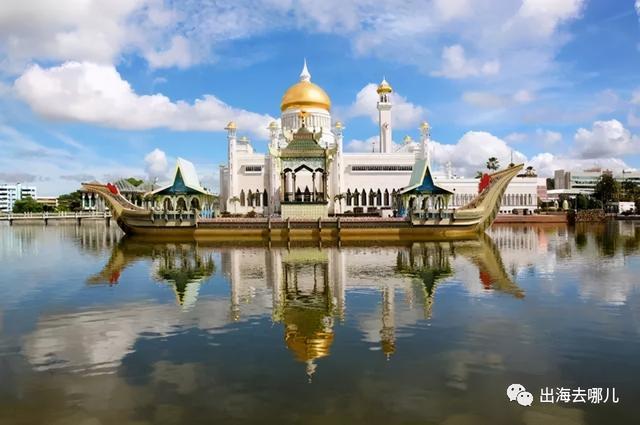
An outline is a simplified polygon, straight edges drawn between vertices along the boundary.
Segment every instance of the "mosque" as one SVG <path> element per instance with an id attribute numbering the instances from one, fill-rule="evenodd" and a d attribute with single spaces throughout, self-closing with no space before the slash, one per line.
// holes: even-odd
<path id="1" fill-rule="evenodd" d="M 258 214 L 316 218 L 343 213 L 377 213 L 383 216 L 390 216 L 396 208 L 397 195 L 409 184 L 414 165 L 418 160 L 431 166 L 430 125 L 424 121 L 420 126 L 418 141 L 407 135 L 399 145 L 394 143 L 392 126 L 393 88 L 384 78 L 378 86 L 379 140 L 372 152 L 354 153 L 343 151 L 343 123 L 331 119 L 331 99 L 323 89 L 311 81 L 311 75 L 305 61 L 299 80 L 286 90 L 282 99 L 280 123 L 273 121 L 269 126 L 270 135 L 267 153 L 257 153 L 246 136 L 238 137 L 239 130 L 234 122 L 227 124 L 228 163 L 220 167 L 220 204 L 222 210 L 230 213 L 243 214 L 253 211 Z M 509 213 L 515 210 L 532 211 L 537 208 L 537 178 L 516 177 L 509 186 L 504 196 L 500 212 Z M 478 180 L 474 178 L 461 178 L 453 176 L 451 164 L 446 163 L 442 174 L 434 173 L 437 185 L 451 193 L 448 208 L 455 208 L 467 204 L 478 192 Z"/>

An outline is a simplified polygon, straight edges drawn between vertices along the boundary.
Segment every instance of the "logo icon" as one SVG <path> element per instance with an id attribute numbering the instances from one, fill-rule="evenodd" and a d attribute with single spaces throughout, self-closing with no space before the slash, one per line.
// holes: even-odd
<path id="1" fill-rule="evenodd" d="M 507 395 L 510 401 L 516 401 L 522 406 L 531 406 L 533 399 L 533 395 L 529 392 L 527 392 L 525 387 L 520 384 L 511 384 L 507 389 Z"/>

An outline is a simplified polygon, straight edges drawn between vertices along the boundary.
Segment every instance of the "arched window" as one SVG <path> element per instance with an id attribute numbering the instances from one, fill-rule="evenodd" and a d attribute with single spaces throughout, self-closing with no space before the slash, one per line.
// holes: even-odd
<path id="1" fill-rule="evenodd" d="M 261 204 L 261 194 L 259 190 L 256 190 L 255 195 L 255 205 L 259 207 Z"/>
<path id="2" fill-rule="evenodd" d="M 361 193 L 361 202 L 362 206 L 366 206 L 367 204 L 367 200 L 366 191 L 363 189 Z"/>
<path id="3" fill-rule="evenodd" d="M 385 189 L 384 196 L 384 204 L 385 206 L 389 206 L 390 205 L 389 194 L 388 189 Z"/>
<path id="4" fill-rule="evenodd" d="M 244 190 L 241 190 L 240 195 L 240 204 L 243 208 L 244 207 L 246 203 L 245 194 Z"/>
<path id="5" fill-rule="evenodd" d="M 382 193 L 380 189 L 378 189 L 376 196 L 376 202 L 378 206 L 382 206 Z"/>
<path id="6" fill-rule="evenodd" d="M 250 189 L 248 192 L 247 201 L 248 199 L 248 206 L 251 207 L 254 205 L 253 193 Z"/>
<path id="7" fill-rule="evenodd" d="M 351 206 L 352 204 L 352 195 L 350 189 L 348 189 L 346 193 L 346 204 L 347 206 Z"/>
<path id="8" fill-rule="evenodd" d="M 311 193 L 308 186 L 305 187 L 304 196 L 304 202 L 310 202 L 311 200 Z"/>
<path id="9" fill-rule="evenodd" d="M 359 194 L 358 190 L 356 189 L 353 196 L 353 205 L 355 206 L 359 206 L 360 197 Z"/>
<path id="10" fill-rule="evenodd" d="M 186 202 L 184 198 L 180 197 L 177 202 L 177 210 L 179 211 L 183 211 L 187 210 Z"/>
<path id="11" fill-rule="evenodd" d="M 391 204 L 393 208 L 396 208 L 397 204 L 397 193 L 395 189 L 393 189 L 391 195 Z"/>
<path id="12" fill-rule="evenodd" d="M 172 211 L 173 209 L 173 205 L 171 199 L 167 198 L 165 198 L 163 203 L 163 207 L 165 211 Z"/>
<path id="13" fill-rule="evenodd" d="M 199 198 L 192 198 L 191 203 L 191 209 L 194 210 L 199 210 L 200 208 L 200 203 L 198 199 Z"/>
<path id="14" fill-rule="evenodd" d="M 263 206 L 267 207 L 268 205 L 268 194 L 266 190 L 266 188 L 263 193 Z"/>
<path id="15" fill-rule="evenodd" d="M 370 189 L 369 194 L 369 204 L 370 206 L 374 206 L 375 204 L 375 194 L 372 189 Z"/>

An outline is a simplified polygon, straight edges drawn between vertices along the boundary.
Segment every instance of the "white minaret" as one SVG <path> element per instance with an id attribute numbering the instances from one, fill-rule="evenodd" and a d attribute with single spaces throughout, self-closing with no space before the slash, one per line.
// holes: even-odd
<path id="1" fill-rule="evenodd" d="M 379 97 L 377 108 L 379 112 L 379 117 L 380 141 L 379 146 L 380 152 L 388 153 L 392 152 L 392 146 L 393 142 L 392 135 L 391 110 L 392 106 L 390 96 L 390 94 L 394 91 L 384 77 L 377 90 Z"/>
<path id="2" fill-rule="evenodd" d="M 229 201 L 235 196 L 237 196 L 237 162 L 235 158 L 236 153 L 237 129 L 235 122 L 230 121 L 225 128 L 228 133 L 228 174 L 228 196 L 227 203 L 228 201 L 227 211 L 235 211 L 233 203 Z"/>
<path id="3" fill-rule="evenodd" d="M 425 121 L 421 123 L 420 128 L 421 138 L 420 149 L 421 159 L 426 160 L 429 167 L 431 167 L 431 156 L 429 143 L 430 139 L 430 125 Z"/>
<path id="4" fill-rule="evenodd" d="M 334 125 L 334 129 L 333 133 L 335 138 L 336 146 L 336 154 L 333 163 L 334 171 L 331 173 L 334 177 L 334 182 L 335 194 L 342 194 L 343 192 L 344 171 L 343 162 L 343 133 L 345 128 L 341 121 L 337 121 Z M 343 200 L 338 200 L 332 199 L 333 203 L 333 213 L 340 213 L 344 212 L 343 208 L 344 202 Z"/>

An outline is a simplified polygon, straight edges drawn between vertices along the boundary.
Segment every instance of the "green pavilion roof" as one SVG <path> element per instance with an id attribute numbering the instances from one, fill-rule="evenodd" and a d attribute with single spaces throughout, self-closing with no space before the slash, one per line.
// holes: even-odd
<path id="1" fill-rule="evenodd" d="M 319 145 L 316 139 L 317 134 L 310 131 L 303 125 L 297 132 L 293 134 L 293 139 L 281 152 L 280 156 L 283 158 L 310 157 L 324 157 L 326 153 L 324 148 Z"/>

